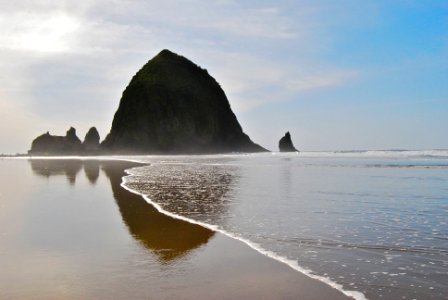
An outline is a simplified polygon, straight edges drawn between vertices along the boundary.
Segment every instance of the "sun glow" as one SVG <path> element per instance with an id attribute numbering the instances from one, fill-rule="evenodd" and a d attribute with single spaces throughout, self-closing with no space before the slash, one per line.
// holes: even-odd
<path id="1" fill-rule="evenodd" d="M 19 16 L 12 17 L 19 20 L 9 24 L 16 24 L 15 28 L 9 28 L 3 38 L 3 47 L 12 48 L 16 50 L 29 51 L 44 53 L 64 52 L 69 50 L 73 39 L 73 35 L 81 25 L 76 19 L 65 14 L 37 15 L 22 14 Z"/>

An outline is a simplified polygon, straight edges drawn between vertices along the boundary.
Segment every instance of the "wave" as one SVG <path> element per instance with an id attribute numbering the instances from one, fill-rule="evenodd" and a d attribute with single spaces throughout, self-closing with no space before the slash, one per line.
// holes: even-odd
<path id="1" fill-rule="evenodd" d="M 408 253 L 420 253 L 426 255 L 439 255 L 437 254 L 448 255 L 448 248 L 432 247 L 399 246 L 395 245 L 374 245 L 342 242 L 330 240 L 320 239 L 294 238 L 292 239 L 288 239 L 289 242 L 299 243 L 305 246 L 311 246 L 314 248 L 340 248 L 353 249 L 353 248 L 366 250 L 377 251 L 403 252 Z M 437 237 L 441 239 L 446 240 L 446 238 L 442 237 Z M 284 242 L 286 240 L 277 240 L 280 242 Z"/>
<path id="2" fill-rule="evenodd" d="M 156 208 L 159 212 L 176 219 L 198 225 L 211 230 L 217 232 L 244 243 L 251 248 L 264 255 L 277 261 L 285 264 L 291 268 L 309 277 L 320 281 L 341 292 L 347 296 L 357 300 L 367 300 L 366 296 L 362 293 L 358 291 L 344 289 L 342 285 L 337 283 L 326 277 L 314 274 L 312 271 L 299 265 L 297 261 L 286 258 L 263 248 L 259 245 L 253 242 L 235 234 L 224 230 L 215 225 L 210 224 L 198 221 L 164 210 L 160 205 L 153 201 L 146 195 L 138 191 L 129 188 L 126 184 L 129 178 L 136 175 L 132 173 L 133 168 L 125 171 L 128 175 L 123 177 L 121 185 L 123 188 L 133 193 L 141 196 L 151 205 Z M 142 162 L 135 159 L 132 159 L 133 162 Z"/>
<path id="3" fill-rule="evenodd" d="M 448 159 L 448 150 L 444 149 L 439 150 L 362 150 L 356 151 L 352 150 L 346 151 L 308 151 L 300 152 L 300 156 L 305 157 L 336 157 L 359 158 L 424 158 L 429 158 Z"/>

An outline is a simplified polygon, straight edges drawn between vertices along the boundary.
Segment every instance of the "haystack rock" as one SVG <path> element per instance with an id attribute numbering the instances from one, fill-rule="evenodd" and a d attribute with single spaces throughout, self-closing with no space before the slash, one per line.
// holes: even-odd
<path id="1" fill-rule="evenodd" d="M 83 150 L 82 144 L 80 140 L 76 135 L 76 131 L 73 127 L 69 127 L 71 128 L 66 132 L 66 136 L 54 136 L 47 132 L 33 140 L 29 154 L 38 155 L 56 155 L 77 154 Z"/>
<path id="2" fill-rule="evenodd" d="M 218 83 L 206 70 L 201 68 L 186 58 L 164 49 L 159 54 L 149 61 L 136 73 L 123 93 L 118 109 L 114 116 L 111 131 L 101 145 L 103 150 L 107 152 L 134 153 L 215 153 L 238 152 L 258 152 L 267 150 L 251 141 L 249 137 L 245 134 L 232 110 L 224 92 Z"/>
<path id="3" fill-rule="evenodd" d="M 280 139 L 279 144 L 279 148 L 280 152 L 299 152 L 294 146 L 292 142 L 290 133 L 289 132 L 285 132 L 287 133 Z"/>
<path id="4" fill-rule="evenodd" d="M 100 143 L 100 136 L 96 128 L 95 127 L 91 127 L 87 133 L 83 142 L 83 144 L 84 150 L 89 151 L 95 151 L 99 149 Z"/>

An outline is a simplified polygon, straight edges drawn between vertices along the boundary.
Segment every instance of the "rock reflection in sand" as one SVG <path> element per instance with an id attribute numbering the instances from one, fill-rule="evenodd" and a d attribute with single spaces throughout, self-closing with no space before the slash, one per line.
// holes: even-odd
<path id="1" fill-rule="evenodd" d="M 73 185 L 75 184 L 77 175 L 81 170 L 83 166 L 83 162 L 80 160 L 62 160 L 38 159 L 29 160 L 33 172 L 37 175 L 43 176 L 48 178 L 51 176 L 61 175 L 65 175 L 70 184 Z"/>
<path id="2" fill-rule="evenodd" d="M 32 170 L 36 175 L 48 177 L 58 175 L 65 175 L 71 185 L 75 184 L 77 175 L 83 167 L 87 179 L 94 185 L 100 175 L 100 167 L 110 181 L 113 194 L 124 223 L 133 237 L 143 245 L 157 255 L 162 263 L 169 263 L 185 255 L 191 251 L 206 243 L 214 234 L 214 232 L 200 226 L 172 218 L 158 212 L 154 207 L 150 205 L 140 196 L 130 192 L 121 186 L 122 178 L 125 174 L 124 169 L 139 165 L 138 164 L 120 161 L 74 160 L 42 160 L 34 159 L 30 161 Z"/>
<path id="3" fill-rule="evenodd" d="M 93 160 L 89 161 L 84 161 L 83 163 L 85 174 L 91 184 L 95 184 L 99 176 L 100 172 L 100 162 L 98 161 Z"/>

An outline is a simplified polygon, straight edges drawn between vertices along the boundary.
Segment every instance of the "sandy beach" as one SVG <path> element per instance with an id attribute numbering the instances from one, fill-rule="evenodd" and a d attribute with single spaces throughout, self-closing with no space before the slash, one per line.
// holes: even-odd
<path id="1" fill-rule="evenodd" d="M 257 252 L 241 242 L 199 226 L 169 217 L 158 212 L 140 196 L 132 193 L 120 186 L 125 169 L 133 167 L 135 163 L 118 161 L 68 160 L 17 160 L 5 159 L 0 161 L 1 190 L 0 231 L 0 298 L 5 299 L 348 299 L 342 293 L 287 266 Z"/>

